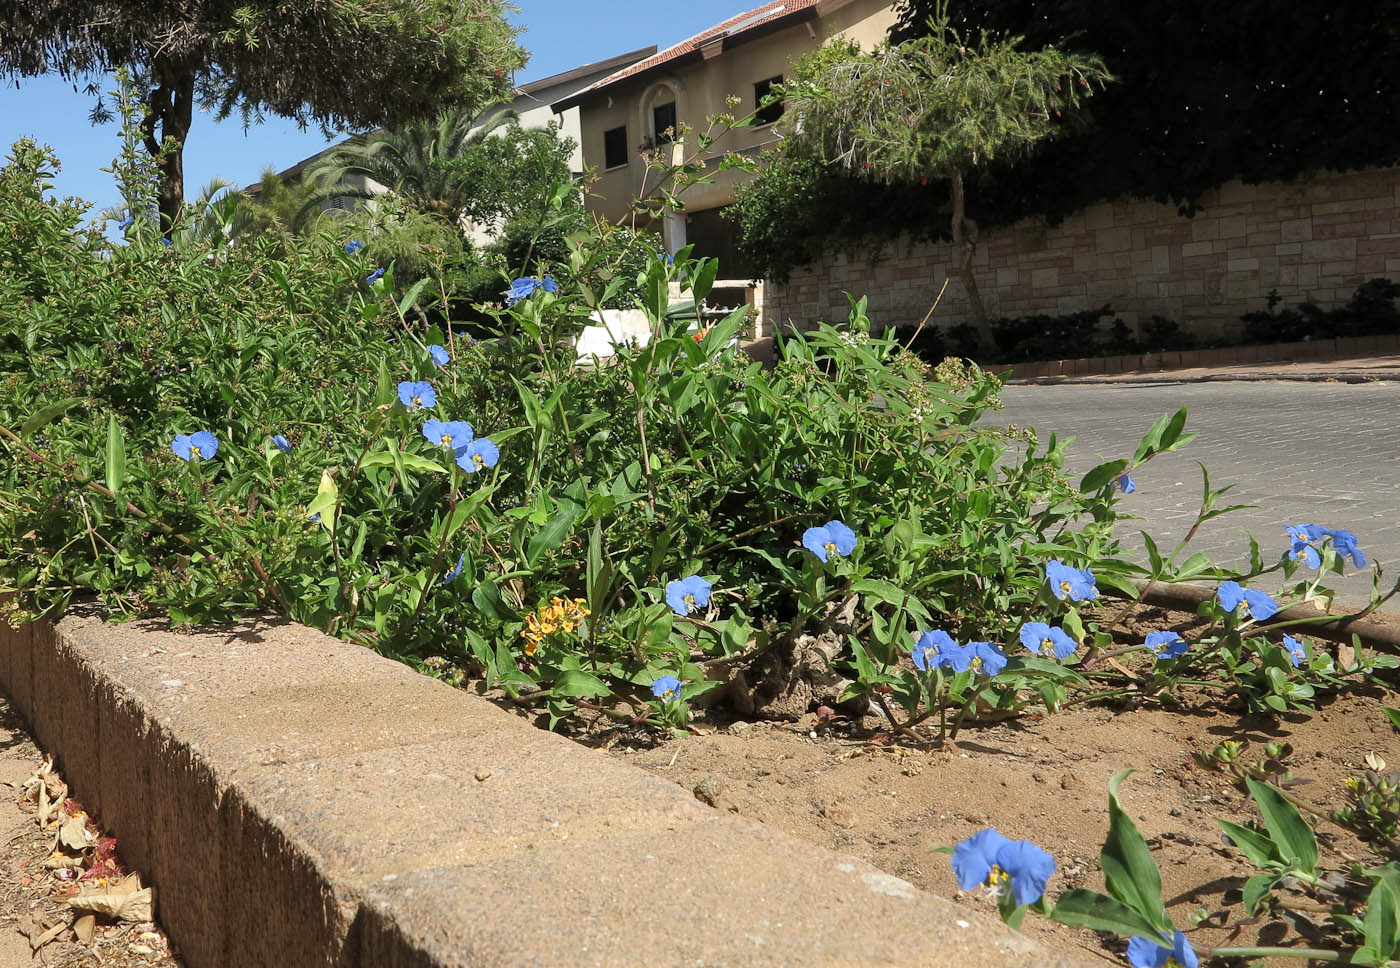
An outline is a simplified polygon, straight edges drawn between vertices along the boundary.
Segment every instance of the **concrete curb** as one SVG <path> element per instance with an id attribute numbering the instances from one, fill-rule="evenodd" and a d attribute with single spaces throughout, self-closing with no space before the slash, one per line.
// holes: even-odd
<path id="1" fill-rule="evenodd" d="M 157 885 L 159 914 L 190 968 L 313 966 L 396 968 L 528 965 L 781 966 L 846 964 L 976 968 L 1070 968 L 995 920 L 932 896 L 869 865 L 703 805 L 675 785 L 532 726 L 493 705 L 363 649 L 286 622 L 253 622 L 188 636 L 151 623 L 107 625 L 93 617 L 72 616 L 59 623 L 0 629 L 0 682 L 43 748 L 55 754 L 76 795 L 118 839 L 120 853 Z"/>
<path id="2" fill-rule="evenodd" d="M 1329 361 L 1400 355 L 1400 333 L 1382 336 L 1351 337 L 1297 342 L 1236 346 L 1124 356 L 1056 360 L 1015 364 L 990 364 L 983 367 L 989 372 L 1000 373 L 1010 370 L 1010 380 L 1071 382 L 1077 378 L 1092 377 L 1102 378 L 1119 374 L 1145 374 L 1206 368 L 1245 367 L 1255 370 L 1303 362 L 1324 365 Z"/>

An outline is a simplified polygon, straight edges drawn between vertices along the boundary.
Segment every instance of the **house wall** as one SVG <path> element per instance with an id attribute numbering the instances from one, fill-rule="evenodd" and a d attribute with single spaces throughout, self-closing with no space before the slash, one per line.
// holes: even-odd
<path id="1" fill-rule="evenodd" d="M 730 111 L 725 98 L 731 94 L 741 98 L 734 115 L 741 117 L 755 110 L 754 83 L 789 72 L 790 60 L 817 47 L 828 35 L 846 36 L 868 47 L 880 43 L 896 19 L 890 3 L 877 0 L 858 0 L 828 14 L 736 46 L 706 60 L 685 64 L 672 71 L 610 85 L 579 106 L 584 162 L 598 173 L 589 207 L 605 219 L 618 222 L 627 218 L 633 200 L 655 187 L 656 174 L 648 175 L 639 148 L 651 135 L 651 107 L 675 100 L 678 122 L 703 132 L 707 118 Z M 735 184 L 746 176 L 735 171 L 719 174 L 712 184 L 694 186 L 683 196 L 687 208 L 696 212 L 732 203 Z M 755 151 L 778 141 L 771 125 L 736 129 L 715 142 L 705 157 L 717 160 L 727 151 Z M 604 171 L 604 131 L 626 124 L 628 155 L 627 165 Z M 672 145 L 672 158 L 678 161 L 688 154 L 683 144 Z"/>
<path id="2" fill-rule="evenodd" d="M 1248 185 L 1234 180 L 1203 196 L 1203 210 L 1192 219 L 1178 215 L 1175 206 L 1133 199 L 1092 205 L 1053 227 L 1036 218 L 984 233 L 973 261 L 980 291 L 991 318 L 1076 311 L 1108 305 L 1132 327 L 1157 314 L 1175 320 L 1206 336 L 1233 335 L 1241 329 L 1240 314 L 1264 308 L 1268 293 L 1275 288 L 1288 304 L 1311 300 L 1326 309 L 1345 303 L 1358 285 L 1380 275 L 1400 280 L 1400 167 L 1326 174 L 1305 180 Z M 874 264 L 870 250 L 836 252 L 814 265 L 795 271 L 786 284 L 767 283 L 760 308 L 767 326 L 790 320 L 800 327 L 845 318 L 849 307 L 843 292 L 869 296 L 869 316 L 879 324 L 918 324 L 934 301 L 953 264 L 950 244 L 891 244 Z M 961 282 L 954 274 L 933 319 L 944 327 L 970 321 Z"/>

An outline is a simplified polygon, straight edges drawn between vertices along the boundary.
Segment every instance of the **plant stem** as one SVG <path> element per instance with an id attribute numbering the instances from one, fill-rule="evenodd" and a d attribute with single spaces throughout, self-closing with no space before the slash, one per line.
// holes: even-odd
<path id="1" fill-rule="evenodd" d="M 1342 951 L 1319 949 L 1276 947 L 1253 947 L 1225 948 L 1209 949 L 1209 957 L 1224 959 L 1274 957 L 1306 958 L 1311 960 L 1341 964 L 1359 964 L 1354 959 L 1355 951 Z M 1393 966 L 1398 963 L 1388 960 L 1383 966 Z M 1368 961 L 1360 964 L 1374 964 Z"/>

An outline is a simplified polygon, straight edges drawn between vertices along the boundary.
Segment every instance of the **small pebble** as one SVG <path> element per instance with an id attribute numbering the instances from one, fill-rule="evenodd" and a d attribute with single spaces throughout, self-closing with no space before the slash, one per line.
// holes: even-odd
<path id="1" fill-rule="evenodd" d="M 492 775 L 492 771 L 490 769 L 483 766 L 476 769 L 474 775 L 475 779 L 480 782 L 484 781 Z"/>

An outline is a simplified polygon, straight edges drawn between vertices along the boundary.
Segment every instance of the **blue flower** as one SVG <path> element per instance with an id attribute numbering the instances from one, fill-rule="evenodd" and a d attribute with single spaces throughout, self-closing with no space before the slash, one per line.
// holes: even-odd
<path id="1" fill-rule="evenodd" d="M 1125 494 L 1132 494 L 1136 489 L 1135 483 L 1129 474 L 1125 472 L 1117 479 L 1117 483 L 1121 490 Z"/>
<path id="2" fill-rule="evenodd" d="M 558 284 L 552 277 L 546 276 L 542 278 L 528 277 L 518 278 L 512 281 L 509 289 L 505 290 L 506 303 L 508 307 L 515 305 L 518 301 L 530 297 L 537 289 L 550 293 L 558 292 Z"/>
<path id="3" fill-rule="evenodd" d="M 1254 589 L 1245 589 L 1238 582 L 1226 581 L 1219 586 L 1217 593 L 1221 603 L 1228 611 L 1235 611 L 1243 601 L 1250 617 L 1259 621 L 1266 620 L 1280 611 L 1277 602 L 1265 593 Z"/>
<path id="4" fill-rule="evenodd" d="M 962 648 L 943 630 L 932 630 L 921 634 L 912 651 L 912 661 L 916 668 L 926 672 L 949 663 L 950 658 Z"/>
<path id="5" fill-rule="evenodd" d="M 1311 544 L 1295 540 L 1288 554 L 1289 558 L 1295 560 L 1302 558 L 1307 566 L 1311 568 L 1319 568 L 1321 564 L 1321 555 Z"/>
<path id="6" fill-rule="evenodd" d="M 344 246 L 344 251 L 348 254 L 353 255 L 363 250 L 365 247 L 364 243 L 357 240 L 349 240 Z"/>
<path id="7" fill-rule="evenodd" d="M 487 438 L 482 438 L 471 442 L 465 447 L 458 451 L 456 461 L 459 467 L 468 473 L 473 474 L 485 468 L 495 467 L 499 459 L 499 451 L 497 445 Z"/>
<path id="8" fill-rule="evenodd" d="M 1131 968 L 1198 968 L 1198 958 L 1183 932 L 1177 930 L 1168 947 L 1165 937 L 1161 942 L 1135 935 L 1129 942 L 1127 954 Z"/>
<path id="9" fill-rule="evenodd" d="M 808 528 L 802 536 L 802 545 L 814 554 L 823 562 L 827 562 L 832 555 L 841 557 L 850 556 L 859 541 L 856 535 L 849 527 L 839 520 L 831 520 L 825 526 Z"/>
<path id="10" fill-rule="evenodd" d="M 207 431 L 200 431 L 190 435 L 177 435 L 172 442 L 172 449 L 175 454 L 186 462 L 194 458 L 209 459 L 214 457 L 219 447 L 218 439 L 211 433 Z"/>
<path id="11" fill-rule="evenodd" d="M 684 579 L 668 582 L 665 591 L 665 600 L 677 615 L 684 616 L 707 607 L 709 603 L 712 584 L 696 574 Z"/>
<path id="12" fill-rule="evenodd" d="M 682 683 L 678 678 L 672 675 L 667 675 L 658 678 L 652 682 L 651 689 L 654 697 L 664 702 L 669 702 L 679 699 Z"/>
<path id="13" fill-rule="evenodd" d="M 463 552 L 453 569 L 446 574 L 442 581 L 444 586 L 451 584 L 461 573 L 463 569 L 465 556 Z"/>
<path id="14" fill-rule="evenodd" d="M 1285 634 L 1282 641 L 1283 648 L 1288 655 L 1294 667 L 1298 667 L 1306 658 L 1307 656 L 1305 647 L 1301 641 L 1289 635 Z"/>
<path id="15" fill-rule="evenodd" d="M 472 442 L 474 435 L 473 429 L 467 421 L 441 421 L 434 418 L 425 421 L 420 432 L 433 446 L 449 446 L 455 451 L 465 447 Z"/>
<path id="16" fill-rule="evenodd" d="M 1096 578 L 1088 568 L 1078 569 L 1067 566 L 1057 559 L 1046 564 L 1045 575 L 1052 591 L 1057 599 L 1063 600 L 1067 597 L 1074 601 L 1096 600 L 1099 594 L 1096 585 Z"/>
<path id="17" fill-rule="evenodd" d="M 987 828 L 954 847 L 951 863 L 959 888 L 964 891 L 971 891 L 981 886 L 989 888 L 993 896 L 1000 898 L 1009 892 L 1018 906 L 1036 903 L 1043 895 L 1049 879 L 1056 871 L 1056 863 L 1051 855 L 1028 841 L 1011 841 L 992 828 Z"/>
<path id="18" fill-rule="evenodd" d="M 1019 634 L 1019 640 L 1029 651 L 1062 660 L 1075 652 L 1078 646 L 1074 639 L 1061 628 L 1038 622 L 1030 622 L 1023 626 Z"/>
<path id="19" fill-rule="evenodd" d="M 134 217 L 129 216 L 118 223 L 118 230 L 124 231 L 129 228 L 134 224 Z"/>
<path id="20" fill-rule="evenodd" d="M 270 440 L 278 449 L 284 453 L 288 453 L 292 450 L 292 446 L 288 440 L 284 435 L 279 434 L 271 437 Z"/>
<path id="21" fill-rule="evenodd" d="M 1147 648 L 1155 653 L 1158 660 L 1175 659 L 1189 650 L 1189 643 L 1176 632 L 1172 631 L 1149 632 L 1144 640 Z"/>
<path id="22" fill-rule="evenodd" d="M 398 384 L 397 389 L 399 399 L 403 405 L 411 411 L 435 406 L 436 402 L 435 390 L 429 382 L 419 382 L 405 381 Z"/>
<path id="23" fill-rule="evenodd" d="M 1331 537 L 1333 546 L 1341 557 L 1350 557 L 1354 566 L 1363 569 L 1367 563 L 1366 557 L 1357 545 L 1358 539 L 1353 533 L 1344 529 L 1323 529 Z"/>
<path id="24" fill-rule="evenodd" d="M 438 344 L 431 344 L 427 349 L 434 363 L 440 367 L 447 365 L 450 360 L 450 356 L 447 350 L 442 346 Z"/>
<path id="25" fill-rule="evenodd" d="M 376 269 L 365 277 L 365 281 L 366 285 L 373 286 L 379 279 L 385 275 L 386 270 L 382 267 Z"/>
<path id="26" fill-rule="evenodd" d="M 168 249 L 173 248 L 173 244 L 170 239 L 162 236 L 159 240 L 162 245 Z"/>
<path id="27" fill-rule="evenodd" d="M 991 677 L 998 675 L 1005 667 L 1008 661 L 1006 657 L 995 644 L 988 642 L 970 642 L 964 647 L 967 651 L 967 667 L 972 669 L 974 673 L 978 673 Z"/>

